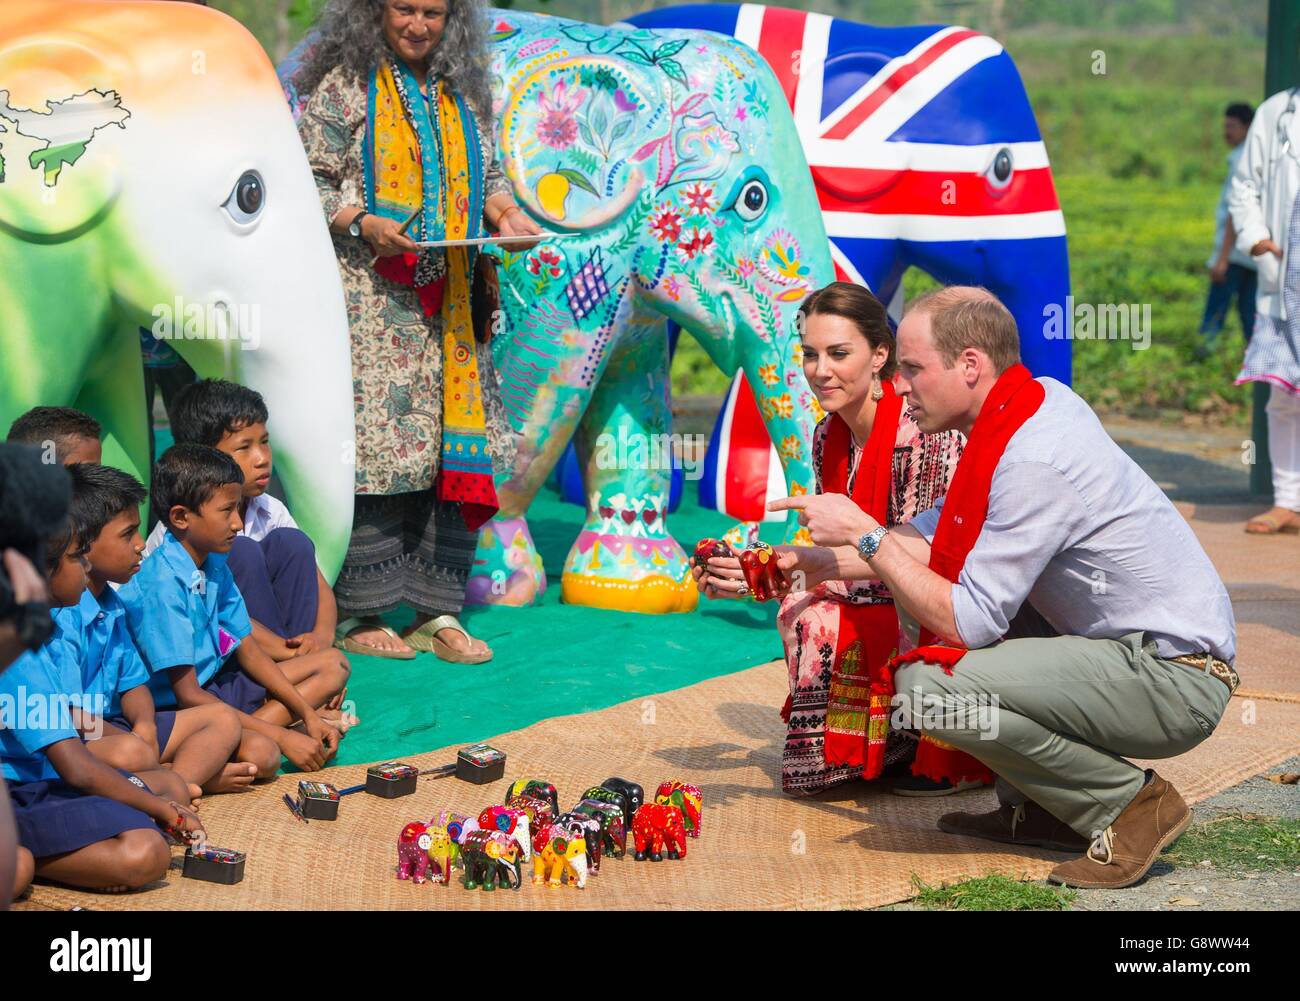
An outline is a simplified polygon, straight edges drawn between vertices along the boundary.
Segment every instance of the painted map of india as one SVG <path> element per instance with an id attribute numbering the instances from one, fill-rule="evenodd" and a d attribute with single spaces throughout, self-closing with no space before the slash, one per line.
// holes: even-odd
<path id="1" fill-rule="evenodd" d="M 4 133 L 10 129 L 16 134 L 45 143 L 42 147 L 32 152 L 29 159 L 31 168 L 42 170 L 45 186 L 56 186 L 63 167 L 75 165 L 85 152 L 97 131 L 113 125 L 123 129 L 130 112 L 121 105 L 121 100 L 116 91 L 91 90 L 57 101 L 46 101 L 45 109 L 20 109 L 9 106 L 9 91 L 0 89 L 0 182 L 5 181 Z"/>

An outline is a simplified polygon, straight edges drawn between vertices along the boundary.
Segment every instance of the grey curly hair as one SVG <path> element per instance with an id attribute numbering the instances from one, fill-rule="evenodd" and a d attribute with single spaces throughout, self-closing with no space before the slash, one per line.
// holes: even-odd
<path id="1" fill-rule="evenodd" d="M 331 70 L 339 65 L 359 79 L 366 80 L 382 58 L 393 55 L 382 30 L 383 11 L 387 0 L 328 0 L 312 31 L 314 41 L 295 77 L 295 84 L 302 94 L 310 93 Z M 441 40 L 433 49 L 429 58 L 429 73 L 444 80 L 481 114 L 490 116 L 492 99 L 486 40 L 486 6 L 482 0 L 448 0 L 448 15 Z"/>

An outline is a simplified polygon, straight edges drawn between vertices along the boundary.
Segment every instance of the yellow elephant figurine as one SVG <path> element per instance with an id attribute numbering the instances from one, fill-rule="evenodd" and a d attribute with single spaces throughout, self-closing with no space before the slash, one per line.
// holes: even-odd
<path id="1" fill-rule="evenodd" d="M 452 868 L 460 862 L 461 852 L 460 846 L 450 835 L 446 826 L 429 826 L 426 832 L 430 840 L 427 852 L 429 859 L 438 870 L 440 880 L 443 885 L 448 885 Z"/>
<path id="2" fill-rule="evenodd" d="M 569 885 L 584 889 L 587 875 L 587 854 L 585 838 L 579 837 L 570 837 L 557 833 L 548 837 L 540 850 L 534 842 L 534 873 L 533 882 L 537 885 L 546 881 L 551 888 L 562 885 L 562 878 L 567 875 Z M 549 868 L 549 881 L 546 875 Z"/>

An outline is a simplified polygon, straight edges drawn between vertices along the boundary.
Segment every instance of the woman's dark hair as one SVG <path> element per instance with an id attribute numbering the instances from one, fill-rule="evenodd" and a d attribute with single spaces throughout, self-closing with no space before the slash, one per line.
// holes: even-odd
<path id="1" fill-rule="evenodd" d="M 804 298 L 799 310 L 801 331 L 804 321 L 815 315 L 836 315 L 851 321 L 873 349 L 884 345 L 888 350 L 887 358 L 879 373 L 881 380 L 891 379 L 896 370 L 896 343 L 885 306 L 867 288 L 852 283 L 836 281 Z"/>
<path id="2" fill-rule="evenodd" d="M 1254 111 L 1249 104 L 1242 102 L 1230 104 L 1226 107 L 1224 113 L 1225 117 L 1229 117 L 1237 119 L 1244 126 L 1249 128 L 1254 116 Z"/>
<path id="3" fill-rule="evenodd" d="M 124 512 L 135 510 L 147 497 L 147 491 L 132 475 L 113 467 L 88 463 L 79 463 L 67 466 L 72 482 L 72 494 L 69 516 L 78 536 L 88 549 L 93 544 L 108 523 Z"/>
<path id="4" fill-rule="evenodd" d="M 340 66 L 356 79 L 367 82 L 381 59 L 394 57 L 381 29 L 385 0 L 328 0 L 312 31 L 313 39 L 292 82 L 300 94 L 311 94 L 330 71 Z M 453 91 L 460 94 L 484 117 L 490 117 L 492 109 L 491 84 L 488 68 L 486 7 L 482 0 L 448 0 L 448 14 L 442 37 L 429 56 L 430 73 L 446 81 Z"/>
<path id="5" fill-rule="evenodd" d="M 46 442 L 54 441 L 56 456 L 61 459 L 63 452 L 70 443 L 81 438 L 99 441 L 102 431 L 101 425 L 91 416 L 73 408 L 57 406 L 39 406 L 29 410 L 14 420 L 8 432 L 7 442 L 42 445 Z"/>
<path id="6" fill-rule="evenodd" d="M 234 433 L 254 423 L 265 424 L 268 420 L 268 411 L 262 396 L 253 390 L 224 380 L 209 379 L 197 382 L 182 389 L 173 402 L 170 419 L 174 442 L 178 444 L 195 444 L 216 447 L 225 435 Z"/>
<path id="7" fill-rule="evenodd" d="M 172 507 L 179 505 L 196 512 L 224 485 L 243 483 L 244 477 L 237 463 L 228 455 L 213 448 L 197 444 L 188 443 L 174 445 L 165 451 L 153 469 L 151 501 L 155 516 L 166 526 L 170 527 L 169 513 Z"/>

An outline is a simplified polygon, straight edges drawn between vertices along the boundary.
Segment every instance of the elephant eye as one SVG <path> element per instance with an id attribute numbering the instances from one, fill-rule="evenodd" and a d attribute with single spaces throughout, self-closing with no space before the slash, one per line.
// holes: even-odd
<path id="1" fill-rule="evenodd" d="M 763 215 L 768 205 L 769 198 L 766 186 L 760 179 L 752 179 L 744 184 L 739 193 L 733 206 L 738 215 L 747 222 L 753 222 Z"/>
<path id="2" fill-rule="evenodd" d="M 260 214 L 265 204 L 265 187 L 261 176 L 256 170 L 250 170 L 243 173 L 234 186 L 223 206 L 234 221 L 240 224 L 252 223 Z"/>
<path id="3" fill-rule="evenodd" d="M 996 188 L 1004 188 L 1009 185 L 1014 173 L 1014 162 L 1011 150 L 1003 146 L 995 155 L 991 163 L 984 174 L 992 186 Z"/>

